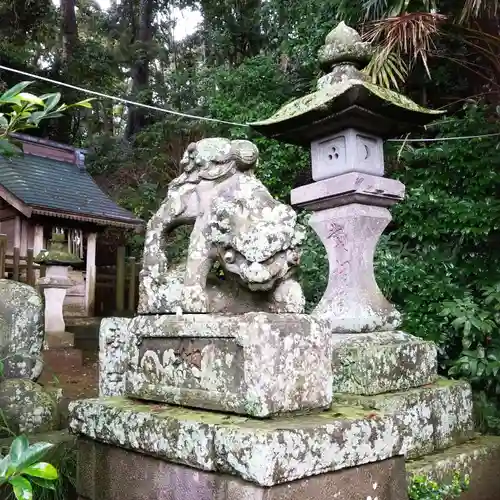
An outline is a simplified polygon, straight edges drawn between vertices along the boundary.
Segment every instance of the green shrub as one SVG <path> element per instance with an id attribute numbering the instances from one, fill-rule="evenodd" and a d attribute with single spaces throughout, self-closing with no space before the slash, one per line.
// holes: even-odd
<path id="1" fill-rule="evenodd" d="M 41 461 L 53 446 L 52 444 L 39 442 L 30 445 L 26 436 L 18 436 L 13 441 L 7 454 L 0 459 L 0 487 L 10 486 L 17 500 L 31 500 L 33 497 L 33 490 L 35 486 L 43 490 L 55 490 L 56 486 L 55 482 L 59 476 L 58 472 L 54 466 L 46 462 Z"/>
<path id="2" fill-rule="evenodd" d="M 455 474 L 451 483 L 447 484 L 441 484 L 421 475 L 413 476 L 410 481 L 408 492 L 409 496 L 409 500 L 450 500 L 461 497 L 459 496 L 468 489 L 469 483 L 468 475 L 462 478 L 459 474 Z"/>

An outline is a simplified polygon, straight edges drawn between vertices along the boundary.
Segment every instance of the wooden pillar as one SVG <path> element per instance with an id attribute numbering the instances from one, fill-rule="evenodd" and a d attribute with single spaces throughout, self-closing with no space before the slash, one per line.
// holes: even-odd
<path id="1" fill-rule="evenodd" d="M 116 314 L 121 315 L 125 312 L 125 285 L 126 275 L 125 277 L 126 269 L 126 251 L 125 247 L 118 247 L 117 251 L 116 274 Z"/>
<path id="2" fill-rule="evenodd" d="M 44 249 L 44 227 L 41 225 L 36 224 L 34 228 L 34 232 L 33 251 L 35 257 L 39 254 L 42 249 Z"/>
<path id="3" fill-rule="evenodd" d="M 15 248 L 19 248 L 20 250 L 21 244 L 21 233 L 22 229 L 21 218 L 20 216 L 16 216 L 15 218 L 14 233 L 14 238 L 13 247 Z"/>
<path id="4" fill-rule="evenodd" d="M 21 221 L 21 233 L 20 250 L 20 254 L 22 257 L 26 257 L 27 253 L 28 246 L 29 224 L 28 220 L 23 218 Z"/>
<path id="5" fill-rule="evenodd" d="M 94 312 L 96 277 L 96 267 L 95 263 L 96 253 L 96 245 L 97 233 L 87 233 L 86 271 L 85 305 L 87 316 L 93 316 Z"/>

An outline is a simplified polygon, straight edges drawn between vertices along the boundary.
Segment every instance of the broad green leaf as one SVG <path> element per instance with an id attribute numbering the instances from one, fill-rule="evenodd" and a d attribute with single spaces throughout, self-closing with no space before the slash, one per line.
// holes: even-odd
<path id="1" fill-rule="evenodd" d="M 10 99 L 16 96 L 20 93 L 26 88 L 34 82 L 30 81 L 25 81 L 18 84 L 17 84 L 11 88 L 6 91 L 5 93 L 0 96 L 0 103 L 6 102 Z"/>
<path id="2" fill-rule="evenodd" d="M 16 466 L 20 464 L 23 456 L 29 448 L 29 443 L 27 437 L 22 435 L 15 438 L 11 445 L 9 453 L 13 464 Z"/>
<path id="3" fill-rule="evenodd" d="M 467 337 L 470 335 L 471 329 L 471 324 L 469 320 L 468 320 L 464 322 L 464 336 Z"/>
<path id="4" fill-rule="evenodd" d="M 9 483 L 11 484 L 13 488 L 14 494 L 17 500 L 32 500 L 33 496 L 31 482 L 30 484 L 29 480 L 21 476 L 16 476 L 9 479 Z"/>
<path id="5" fill-rule="evenodd" d="M 457 328 L 465 323 L 466 319 L 465 317 L 458 317 L 452 322 L 452 326 L 455 328 Z"/>
<path id="6" fill-rule="evenodd" d="M 46 455 L 48 451 L 54 447 L 54 445 L 49 443 L 45 443 L 39 442 L 32 445 L 26 450 L 24 452 L 20 463 L 18 468 L 23 469 L 36 463 L 40 461 Z"/>
<path id="7" fill-rule="evenodd" d="M 44 119 L 50 119 L 57 118 L 63 116 L 63 114 L 57 111 L 52 111 L 54 112 L 47 113 Z"/>
<path id="8" fill-rule="evenodd" d="M 475 351 L 464 350 L 462 354 L 463 356 L 472 357 L 474 358 L 477 357 L 477 352 Z"/>
<path id="9" fill-rule="evenodd" d="M 44 106 L 45 104 L 43 100 L 33 94 L 24 92 L 20 92 L 22 93 L 19 93 L 19 97 L 23 100 L 29 102 L 27 103 L 35 104 L 40 106 Z"/>
<path id="10" fill-rule="evenodd" d="M 30 481 L 34 484 L 44 489 L 56 490 L 56 486 L 57 482 L 40 478 L 34 476 L 30 476 Z"/>
<path id="11" fill-rule="evenodd" d="M 40 97 L 44 101 L 46 110 L 49 111 L 53 109 L 59 102 L 61 98 L 61 94 L 59 93 L 55 93 L 51 94 L 47 94 Z"/>
<path id="12" fill-rule="evenodd" d="M 29 117 L 27 121 L 29 122 L 27 123 L 32 123 L 36 125 L 38 125 L 41 120 L 45 118 L 47 114 L 46 111 L 37 111 L 33 113 Z"/>
<path id="13" fill-rule="evenodd" d="M 90 109 L 92 109 L 91 101 L 96 100 L 93 98 L 88 98 L 90 99 L 83 100 L 73 104 L 67 107 L 82 107 Z"/>
<path id="14" fill-rule="evenodd" d="M 0 480 L 5 478 L 7 474 L 7 472 L 11 463 L 11 459 L 9 454 L 8 454 L 0 460 Z"/>
<path id="15" fill-rule="evenodd" d="M 22 469 L 21 473 L 27 475 L 49 480 L 54 480 L 58 478 L 58 473 L 55 467 L 49 463 L 43 462 L 39 462 L 27 467 Z"/>
<path id="16" fill-rule="evenodd" d="M 9 123 L 4 113 L 0 113 L 0 128 L 5 129 L 7 129 L 9 124 Z"/>
<path id="17" fill-rule="evenodd" d="M 10 157 L 17 154 L 21 154 L 22 152 L 23 151 L 16 146 L 10 141 L 4 138 L 0 138 L 0 155 L 7 157 Z M 3 371 L 3 366 L 2 369 Z"/>

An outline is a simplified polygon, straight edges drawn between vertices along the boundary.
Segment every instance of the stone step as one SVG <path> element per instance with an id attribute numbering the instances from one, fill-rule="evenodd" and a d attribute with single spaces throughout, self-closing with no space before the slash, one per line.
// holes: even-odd
<path id="1" fill-rule="evenodd" d="M 85 303 L 75 302 L 70 302 L 68 303 L 64 303 L 63 306 L 63 314 L 65 317 L 84 316 L 86 313 Z"/>
<path id="2" fill-rule="evenodd" d="M 59 348 L 47 349 L 43 351 L 43 357 L 45 364 L 44 371 L 48 371 L 56 374 L 59 373 L 65 373 L 75 368 L 81 367 L 83 364 L 83 355 L 82 350 L 71 347 L 61 347 Z"/>
<path id="3" fill-rule="evenodd" d="M 47 349 L 54 349 L 68 347 L 74 347 L 74 335 L 69 332 L 46 332 L 44 341 Z"/>
<path id="4" fill-rule="evenodd" d="M 466 443 L 452 447 L 444 451 L 407 462 L 406 467 L 409 476 L 422 475 L 441 483 L 446 483 L 452 480 L 454 473 L 458 473 L 462 476 L 469 475 L 470 479 L 470 490 L 461 496 L 459 500 L 496 500 L 500 497 L 498 476 L 500 468 L 500 436 L 479 436 Z"/>
<path id="5" fill-rule="evenodd" d="M 474 436 L 474 427 L 471 389 L 469 384 L 463 381 L 453 381 L 445 379 L 439 379 L 436 383 L 408 391 L 369 396 L 341 394 L 335 394 L 334 399 L 338 404 L 345 405 L 360 406 L 365 409 L 390 414 L 399 415 L 405 424 L 400 437 L 407 445 L 406 457 L 417 458 L 437 450 L 443 450 L 451 446 L 466 442 Z"/>
<path id="6" fill-rule="evenodd" d="M 435 344 L 421 339 L 400 331 L 356 334 L 336 334 L 331 337 L 334 343 L 332 366 L 333 370 L 333 391 L 340 393 L 372 395 L 403 391 L 437 381 L 437 349 Z"/>
<path id="7" fill-rule="evenodd" d="M 84 351 L 98 351 L 99 341 L 99 329 L 102 318 L 86 317 L 76 317 L 72 318 L 67 318 L 66 325 L 67 330 L 73 333 L 75 341 L 74 346 Z"/>

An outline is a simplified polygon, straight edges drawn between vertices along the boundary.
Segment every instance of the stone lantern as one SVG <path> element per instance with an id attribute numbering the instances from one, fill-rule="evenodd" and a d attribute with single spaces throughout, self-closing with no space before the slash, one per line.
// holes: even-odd
<path id="1" fill-rule="evenodd" d="M 65 237 L 63 233 L 55 231 L 52 235 L 48 250 L 42 250 L 36 257 L 35 262 L 46 266 L 46 275 L 38 280 L 38 285 L 44 293 L 45 299 L 45 329 L 46 333 L 63 333 L 65 330 L 65 324 L 63 316 L 63 305 L 67 289 L 73 285 L 68 276 L 68 267 L 83 263 L 80 258 L 70 253 L 65 244 Z"/>
<path id="2" fill-rule="evenodd" d="M 327 321 L 332 333 L 353 333 L 395 330 L 400 324 L 400 315 L 382 294 L 375 281 L 373 262 L 375 248 L 382 233 L 391 219 L 388 207 L 404 198 L 405 186 L 397 180 L 384 178 L 383 139 L 410 131 L 431 121 L 441 112 L 423 108 L 403 95 L 373 84 L 361 70 L 370 62 L 373 48 L 361 39 L 360 35 L 342 22 L 326 37 L 325 45 L 318 51 L 321 68 L 328 73 L 318 80 L 316 91 L 287 104 L 268 119 L 251 124 L 253 128 L 266 136 L 283 142 L 310 147 L 313 183 L 294 189 L 291 195 L 292 204 L 313 211 L 310 222 L 326 248 L 329 262 L 328 286 L 313 314 Z"/>

